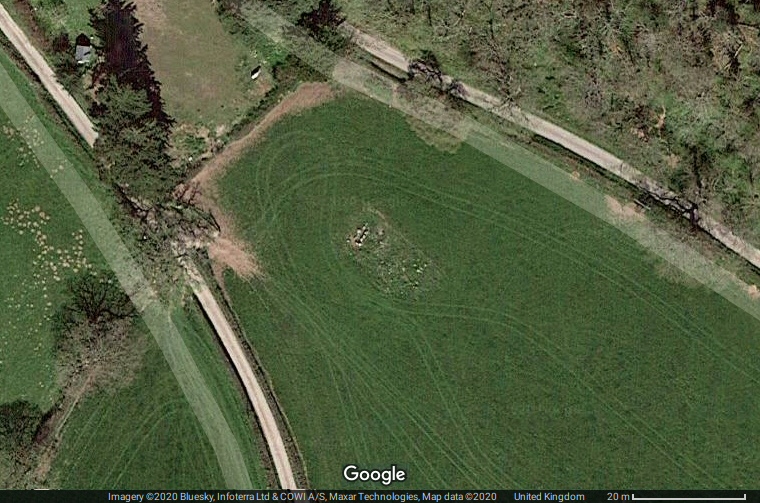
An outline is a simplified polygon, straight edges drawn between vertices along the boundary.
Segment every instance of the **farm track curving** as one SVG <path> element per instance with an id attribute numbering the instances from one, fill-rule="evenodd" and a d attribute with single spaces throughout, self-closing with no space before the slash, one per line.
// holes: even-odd
<path id="1" fill-rule="evenodd" d="M 213 326 L 218 336 L 222 342 L 244 387 L 249 401 L 253 407 L 261 427 L 272 457 L 281 487 L 285 489 L 298 489 L 290 460 L 279 427 L 262 387 L 259 382 L 247 357 L 242 345 L 212 293 L 199 273 L 189 265 L 188 267 L 194 293 Z"/>

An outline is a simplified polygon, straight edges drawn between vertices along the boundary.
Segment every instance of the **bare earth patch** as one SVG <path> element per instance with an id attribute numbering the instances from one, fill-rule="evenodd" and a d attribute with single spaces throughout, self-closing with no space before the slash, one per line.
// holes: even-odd
<path id="1" fill-rule="evenodd" d="M 231 268 L 239 277 L 248 278 L 262 274 L 254 255 L 247 249 L 245 242 L 237 237 L 232 221 L 222 211 L 216 201 L 216 180 L 223 174 L 226 167 L 241 157 L 243 153 L 260 139 L 265 131 L 283 117 L 289 114 L 294 114 L 317 106 L 335 98 L 335 92 L 328 83 L 304 83 L 287 96 L 266 115 L 262 119 L 250 132 L 241 138 L 232 142 L 223 150 L 208 161 L 200 172 L 189 183 L 199 189 L 193 198 L 194 202 L 213 215 L 220 227 L 221 231 L 218 237 L 209 247 L 209 253 L 216 278 L 224 290 L 223 274 L 224 268 Z"/>
<path id="2" fill-rule="evenodd" d="M 207 195 L 213 192 L 214 188 L 211 182 L 213 178 L 219 176 L 227 166 L 239 158 L 246 149 L 254 144 L 262 135 L 265 131 L 285 115 L 294 114 L 307 109 L 315 107 L 334 98 L 335 93 L 329 83 L 303 83 L 293 92 L 287 96 L 277 105 L 245 136 L 228 144 L 225 149 L 210 160 L 196 176 L 192 179 L 192 183 L 197 183 L 202 192 Z"/>
<path id="3" fill-rule="evenodd" d="M 751 285 L 746 288 L 747 292 L 751 298 L 756 300 L 756 299 L 760 298 L 760 289 L 755 285 Z"/>
<path id="4" fill-rule="evenodd" d="M 225 266 L 231 269 L 239 276 L 247 279 L 260 274 L 259 267 L 252 254 L 248 251 L 247 246 L 243 243 L 220 236 L 213 242 L 209 245 L 208 252 L 209 256 L 212 261 L 212 266 L 215 278 L 221 283 L 223 282 L 223 273 Z"/>
<path id="5" fill-rule="evenodd" d="M 624 205 L 620 203 L 617 199 L 608 195 L 605 198 L 609 210 L 616 216 L 626 220 L 636 220 L 640 221 L 645 219 L 644 216 L 634 203 L 627 203 Z"/>

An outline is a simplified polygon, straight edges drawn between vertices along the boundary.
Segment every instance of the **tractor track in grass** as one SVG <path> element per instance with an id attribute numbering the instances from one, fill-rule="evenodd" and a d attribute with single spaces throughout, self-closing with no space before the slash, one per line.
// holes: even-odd
<path id="1" fill-rule="evenodd" d="M 245 278 L 258 275 L 261 271 L 254 254 L 250 253 L 243 241 L 237 237 L 234 224 L 220 208 L 216 202 L 216 182 L 223 174 L 226 168 L 239 158 L 249 148 L 257 143 L 271 126 L 285 116 L 298 113 L 320 105 L 333 99 L 336 94 L 331 84 L 320 82 L 307 82 L 300 85 L 292 92 L 288 94 L 261 119 L 249 133 L 231 142 L 204 164 L 202 168 L 188 183 L 197 187 L 199 192 L 193 194 L 192 203 L 198 205 L 212 214 L 220 229 L 219 237 L 208 247 L 215 278 L 225 292 L 223 270 L 227 266 L 240 276 Z"/>

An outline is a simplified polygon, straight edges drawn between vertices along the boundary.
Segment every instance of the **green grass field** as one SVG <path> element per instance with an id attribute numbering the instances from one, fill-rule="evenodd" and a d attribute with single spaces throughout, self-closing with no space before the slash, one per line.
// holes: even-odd
<path id="1" fill-rule="evenodd" d="M 79 406 L 72 416 L 54 467 L 53 482 L 59 487 L 94 489 L 106 487 L 133 488 L 193 488 L 226 487 L 214 452 L 156 344 L 151 339 L 143 366 L 128 386 L 113 393 L 101 392 L 92 396 Z M 256 487 L 266 487 L 266 480 L 259 455 L 258 443 L 252 436 L 251 420 L 242 402 L 242 398 L 231 385 L 222 356 L 200 314 L 194 309 L 190 311 L 176 310 L 174 318 L 196 360 L 203 363 L 204 376 L 209 383 L 245 453 L 247 466 Z"/>
<path id="2" fill-rule="evenodd" d="M 269 374 L 303 451 L 310 480 L 315 487 L 346 487 L 340 471 L 346 463 L 375 468 L 396 464 L 409 470 L 408 481 L 394 487 L 657 487 L 682 488 L 755 486 L 760 462 L 758 451 L 760 371 L 760 323 L 711 291 L 677 279 L 662 262 L 615 229 L 464 144 L 454 155 L 428 147 L 412 133 L 406 121 L 390 109 L 362 99 L 343 99 L 274 125 L 265 141 L 241 159 L 220 182 L 221 201 L 253 246 L 264 268 L 265 278 L 246 282 L 230 274 L 226 279 L 236 312 Z M 535 162 L 530 155 L 515 149 L 514 166 Z"/>
<path id="3" fill-rule="evenodd" d="M 140 373 L 128 387 L 113 393 L 102 392 L 94 395 L 79 404 L 69 421 L 55 463 L 52 484 L 64 488 L 98 489 L 104 487 L 127 488 L 149 488 L 168 487 L 179 488 L 223 486 L 223 480 L 213 451 L 155 343 L 151 342 Z"/>
<path id="4" fill-rule="evenodd" d="M 253 83 L 248 76 L 251 69 L 262 62 L 255 48 L 249 47 L 229 34 L 220 21 L 211 2 L 185 2 L 177 0 L 167 0 L 159 4 L 148 1 L 136 1 L 138 18 L 145 24 L 143 39 L 148 45 L 148 56 L 162 86 L 162 94 L 166 101 L 168 112 L 180 122 L 205 125 L 213 131 L 218 126 L 230 124 L 258 101 L 265 91 L 269 81 L 268 74 Z"/>
<path id="5" fill-rule="evenodd" d="M 63 298 L 65 280 L 76 273 L 101 263 L 102 259 L 82 227 L 77 216 L 62 196 L 44 168 L 39 165 L 27 145 L 0 110 L 0 180 L 0 262 L 3 266 L 0 276 L 0 383 L 0 403 L 23 399 L 36 403 L 45 410 L 50 406 L 57 392 L 55 378 L 50 317 Z M 62 134 L 55 132 L 71 159 L 86 166 L 89 161 L 80 154 Z M 4 54 L 0 53 L 0 64 L 20 82 L 24 80 Z"/>
<path id="6" fill-rule="evenodd" d="M 149 350 L 137 375 L 124 375 L 124 387 L 108 388 L 83 398 L 66 423 L 60 452 L 48 483 L 65 487 L 225 487 L 230 479 L 219 467 L 236 461 L 237 448 L 242 459 L 231 476 L 242 470 L 256 487 L 264 487 L 266 483 L 252 421 L 208 327 L 196 311 L 174 311 L 172 321 L 181 333 L 180 344 L 170 338 L 167 321 L 152 338 L 143 323 L 139 323 Z M 78 179 L 84 188 L 72 197 L 71 186 L 63 183 L 60 191 L 4 115 L 0 115 L 0 147 L 5 155 L 0 162 L 1 239 L 0 258 L 6 266 L 0 276 L 0 297 L 4 303 L 0 323 L 0 403 L 22 398 L 34 401 L 46 411 L 60 392 L 56 389 L 50 313 L 61 303 L 64 279 L 93 262 L 101 268 L 106 260 L 96 251 L 73 208 L 74 204 L 100 236 L 101 249 L 111 254 L 103 243 L 104 223 L 115 202 L 95 176 L 91 160 L 60 125 L 52 121 L 37 92 L 1 51 L 3 110 L 41 120 L 41 125 L 29 119 L 37 138 L 52 135 L 51 143 L 33 142 L 34 147 L 57 149 L 72 163 L 65 166 L 67 178 L 58 173 L 58 180 Z M 196 402 L 193 410 L 178 383 L 178 376 L 208 390 L 208 395 L 189 393 Z M 200 368 L 189 365 L 172 371 L 155 341 L 159 336 L 177 365 L 187 364 L 184 353 Z M 212 408 L 219 405 L 221 421 L 212 409 L 203 419 L 216 436 L 208 438 L 196 413 L 198 407 Z M 93 217 L 81 208 L 82 202 L 103 218 L 97 225 L 92 225 Z M 5 487 L 6 460 L 0 456 L 0 486 Z M 144 321 L 155 318 L 155 309 L 150 308 L 141 314 Z M 208 439 L 214 438 L 224 451 L 217 455 Z M 225 431 L 227 424 L 236 445 L 226 442 Z M 107 243 L 114 249 L 121 243 Z"/>
<path id="7" fill-rule="evenodd" d="M 226 129 L 259 101 L 271 84 L 271 76 L 266 71 L 255 83 L 250 80 L 250 69 L 263 62 L 267 55 L 266 44 L 262 41 L 261 48 L 253 47 L 228 33 L 217 15 L 213 2 L 184 2 L 177 0 L 160 1 L 136 0 L 138 19 L 144 24 L 142 40 L 148 45 L 148 56 L 158 79 L 162 85 L 162 94 L 166 102 L 167 111 L 180 123 L 207 128 L 212 134 L 222 126 Z M 101 0 L 30 0 L 42 29 L 51 37 L 65 30 L 73 40 L 80 32 L 93 35 L 89 23 L 89 10 L 101 4 Z"/>
<path id="8" fill-rule="evenodd" d="M 754 152 L 759 124 L 754 108 L 742 110 L 741 101 L 757 96 L 760 85 L 757 52 L 725 50 L 726 40 L 738 46 L 759 46 L 758 31 L 744 28 L 758 25 L 760 10 L 743 1 L 725 4 L 735 18 L 727 23 L 711 1 L 696 0 L 688 14 L 676 3 L 658 1 L 607 5 L 610 9 L 584 8 L 576 2 L 559 0 L 549 4 L 517 3 L 508 1 L 484 2 L 430 0 L 415 6 L 415 2 L 356 0 L 338 0 L 350 23 L 383 37 L 412 57 L 418 57 L 424 49 L 434 51 L 446 73 L 505 99 L 564 127 L 615 154 L 684 196 L 695 190 L 685 182 L 690 174 L 688 138 L 700 137 L 701 144 L 710 160 L 701 170 L 714 181 L 700 192 L 700 211 L 722 221 L 756 246 L 760 241 L 760 199 L 756 198 L 752 168 L 758 164 Z M 725 57 L 730 53 L 737 75 L 728 77 Z M 698 36 L 685 27 L 705 26 Z M 270 1 L 269 5 L 284 11 L 280 2 Z M 710 45 L 710 52 L 703 58 L 701 49 Z M 710 43 L 701 47 L 701 36 Z"/>

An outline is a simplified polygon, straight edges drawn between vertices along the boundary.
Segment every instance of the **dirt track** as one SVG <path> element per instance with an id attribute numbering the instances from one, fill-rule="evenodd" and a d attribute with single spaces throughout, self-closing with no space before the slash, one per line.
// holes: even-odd
<path id="1" fill-rule="evenodd" d="M 283 439 L 271 408 L 252 368 L 245 352 L 241 344 L 219 305 L 203 279 L 192 266 L 188 266 L 189 272 L 194 293 L 214 326 L 239 376 L 257 416 L 274 462 L 280 484 L 283 489 L 297 489 L 294 475 Z"/>
<path id="2" fill-rule="evenodd" d="M 262 118 L 248 134 L 228 144 L 223 151 L 214 156 L 192 180 L 193 183 L 197 183 L 204 191 L 213 192 L 212 179 L 220 175 L 229 164 L 240 157 L 245 150 L 256 142 L 265 131 L 285 115 L 292 114 L 317 106 L 333 98 L 334 93 L 330 85 L 326 83 L 304 83 L 286 97 Z"/>
<path id="3" fill-rule="evenodd" d="M 70 94 L 59 84 L 53 71 L 39 52 L 31 43 L 26 35 L 13 20 L 4 7 L 0 4 L 0 29 L 14 46 L 37 76 L 80 134 L 92 148 L 97 137 L 94 126 L 88 117 Z"/>
<path id="4" fill-rule="evenodd" d="M 215 182 L 223 173 L 226 167 L 239 158 L 245 150 L 256 143 L 268 128 L 286 115 L 293 114 L 319 105 L 334 98 L 335 94 L 331 85 L 323 83 L 302 83 L 297 89 L 288 95 L 262 118 L 248 134 L 228 144 L 224 149 L 209 160 L 202 169 L 190 182 L 199 188 L 199 193 L 195 195 L 194 202 L 212 214 L 220 227 L 220 235 L 209 247 L 209 255 L 212 261 L 216 279 L 224 290 L 223 269 L 228 267 L 241 277 L 251 277 L 261 272 L 254 256 L 248 251 L 245 243 L 237 237 L 233 223 L 221 210 L 215 202 L 216 189 Z"/>

